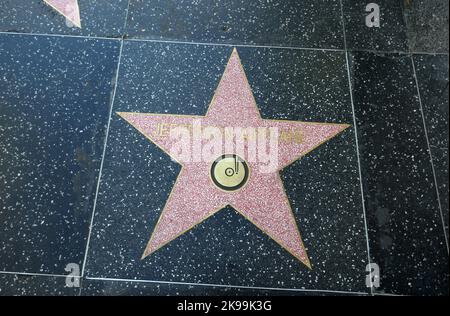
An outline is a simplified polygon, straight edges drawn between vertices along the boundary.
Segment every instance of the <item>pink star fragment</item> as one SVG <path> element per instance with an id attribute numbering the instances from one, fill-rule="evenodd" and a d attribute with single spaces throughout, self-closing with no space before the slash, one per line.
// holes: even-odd
<path id="1" fill-rule="evenodd" d="M 44 0 L 44 2 L 51 6 L 53 8 L 65 17 L 70 21 L 76 26 L 79 28 L 81 28 L 80 10 L 79 9 L 78 0 Z"/>

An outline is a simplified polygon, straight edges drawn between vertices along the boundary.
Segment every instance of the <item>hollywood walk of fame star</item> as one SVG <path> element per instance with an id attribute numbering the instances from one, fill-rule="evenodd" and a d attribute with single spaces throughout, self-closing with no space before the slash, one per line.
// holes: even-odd
<path id="1" fill-rule="evenodd" d="M 81 28 L 80 10 L 79 9 L 78 0 L 44 0 L 44 2 L 51 6 L 53 8 L 65 17 L 76 26 L 80 28 Z"/>
<path id="2" fill-rule="evenodd" d="M 279 174 L 280 170 L 346 129 L 350 125 L 346 124 L 316 123 L 295 121 L 262 119 L 238 54 L 234 49 L 205 116 L 194 116 L 144 113 L 116 112 L 125 120 L 183 166 L 166 203 L 142 257 L 144 258 L 191 229 L 228 205 L 231 206 L 304 264 L 311 269 L 310 262 L 303 244 L 297 224 Z M 158 132 L 158 126 L 183 126 L 191 124 L 195 120 L 200 120 L 202 126 L 230 127 L 277 128 L 281 130 L 301 130 L 302 142 L 279 142 L 277 168 L 265 173 L 260 162 L 237 160 L 235 153 L 223 152 L 212 166 L 210 162 L 183 162 L 171 148 L 175 140 Z M 215 169 L 232 176 L 234 169 L 226 167 L 233 166 L 233 158 L 236 167 L 240 166 L 241 177 L 233 177 L 233 190 L 227 190 L 226 176 L 215 178 Z"/>

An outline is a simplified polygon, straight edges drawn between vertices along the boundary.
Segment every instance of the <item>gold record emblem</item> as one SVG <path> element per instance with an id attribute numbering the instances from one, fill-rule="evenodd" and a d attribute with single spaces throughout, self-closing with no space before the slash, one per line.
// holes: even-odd
<path id="1" fill-rule="evenodd" d="M 247 163 L 243 159 L 238 156 L 234 154 L 227 154 L 221 156 L 215 160 L 211 167 L 211 176 L 212 180 L 216 186 L 223 190 L 228 191 L 234 191 L 238 190 L 244 186 L 247 182 L 249 175 L 249 169 Z"/>

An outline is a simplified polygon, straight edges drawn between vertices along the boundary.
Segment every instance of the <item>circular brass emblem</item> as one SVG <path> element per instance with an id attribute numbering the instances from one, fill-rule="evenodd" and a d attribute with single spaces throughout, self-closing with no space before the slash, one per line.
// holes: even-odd
<path id="1" fill-rule="evenodd" d="M 238 156 L 234 154 L 227 154 L 222 156 L 215 160 L 211 167 L 211 177 L 215 185 L 221 189 L 227 191 L 235 191 L 243 187 L 246 183 L 248 179 L 249 175 L 249 169 L 247 163 L 243 159 Z"/>

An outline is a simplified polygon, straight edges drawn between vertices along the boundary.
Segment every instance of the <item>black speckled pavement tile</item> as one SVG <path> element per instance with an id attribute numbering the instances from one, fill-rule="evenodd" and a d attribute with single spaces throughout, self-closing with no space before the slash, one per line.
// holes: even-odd
<path id="1" fill-rule="evenodd" d="M 357 165 L 356 144 L 352 127 L 290 166 L 284 169 L 281 175 L 313 266 L 311 271 L 229 206 L 143 260 L 141 256 L 180 170 L 180 166 L 167 155 L 114 113 L 112 118 L 86 267 L 86 276 L 92 278 L 131 279 L 284 288 L 367 292 L 365 269 L 367 262 L 366 236 L 364 228 L 362 204 Z M 114 112 L 124 111 L 204 115 L 232 51 L 231 47 L 125 41 Z M 353 123 L 344 53 L 279 49 L 237 48 L 263 118 L 269 117 L 310 121 Z"/>
<path id="2" fill-rule="evenodd" d="M 448 256 L 428 148 L 415 83 L 411 57 L 407 55 L 387 54 L 375 54 L 364 52 L 353 52 L 351 56 L 351 71 L 360 150 L 365 202 L 369 229 L 371 260 L 379 265 L 381 273 L 381 287 L 376 291 L 392 294 L 430 295 L 448 294 Z"/>
<path id="3" fill-rule="evenodd" d="M 449 90 L 448 69 L 448 55 L 414 55 L 414 60 L 416 72 L 427 129 L 430 145 L 437 148 L 448 148 L 448 121 L 449 109 L 448 96 Z"/>
<path id="4" fill-rule="evenodd" d="M 448 127 L 449 106 L 448 97 L 449 93 L 448 66 L 448 55 L 414 55 L 414 61 L 421 99 L 430 146 L 434 164 L 445 226 L 448 227 L 449 208 L 448 193 L 449 188 L 448 177 Z"/>
<path id="5" fill-rule="evenodd" d="M 0 8 L 0 32 L 15 32 L 26 33 L 79 35 L 88 36 L 111 37 L 121 37 L 124 32 L 128 0 L 78 0 L 82 29 L 66 24 L 66 18 L 41 0 L 2 0 Z"/>
<path id="6" fill-rule="evenodd" d="M 390 51 L 408 51 L 408 47 L 406 37 L 406 29 L 403 14 L 401 0 L 378 0 L 373 2 L 379 5 L 380 11 L 380 27 L 370 27 L 366 26 L 366 16 L 370 13 L 366 11 L 366 6 L 372 1 L 367 1 L 342 0 L 343 4 L 344 19 L 346 34 L 347 47 L 351 50 L 367 50 Z"/>
<path id="7" fill-rule="evenodd" d="M 0 271 L 64 274 L 64 269 L 68 263 L 82 264 L 86 245 L 90 217 L 92 213 L 93 203 L 110 106 L 110 101 L 119 53 L 119 43 L 111 40 L 98 40 L 37 36 L 1 34 L 0 39 L 0 159 L 0 221 L 2 225 L 0 236 Z"/>
<path id="8" fill-rule="evenodd" d="M 62 277 L 33 275 L 7 274 L 0 274 L 0 296 L 74 296 L 79 295 L 80 287 L 66 286 L 66 278 Z M 79 282 L 80 286 L 81 282 Z"/>
<path id="9" fill-rule="evenodd" d="M 439 52 L 444 53 L 449 51 L 449 0 L 404 0 L 404 10 L 407 29 L 407 33 L 410 50 L 414 52 L 427 52 L 434 53 Z"/>
<path id="10" fill-rule="evenodd" d="M 195 1 L 183 0 L 135 0 L 130 2 L 130 7 L 127 28 L 127 36 L 140 38 L 202 42 L 288 46 L 295 46 L 321 48 L 344 48 L 343 39 L 340 1 L 336 0 L 296 0 L 274 1 L 257 0 L 253 1 L 239 0 L 224 1 L 216 0 L 199 0 Z"/>
<path id="11" fill-rule="evenodd" d="M 83 279 L 81 294 L 83 296 L 175 296 L 222 296 L 226 297 L 241 296 L 259 296 L 263 297 L 272 296 L 355 296 L 368 295 L 364 293 L 353 293 L 325 291 L 321 292 L 317 291 L 278 290 L 270 289 L 244 288 L 184 284 L 144 282 L 134 281 L 125 281 L 101 280 Z"/>
<path id="12" fill-rule="evenodd" d="M 448 148 L 443 149 L 431 148 L 433 156 L 434 169 L 435 169 L 437 185 L 438 185 L 440 199 L 442 211 L 442 215 L 447 236 L 448 241 L 449 215 L 449 169 Z"/>

